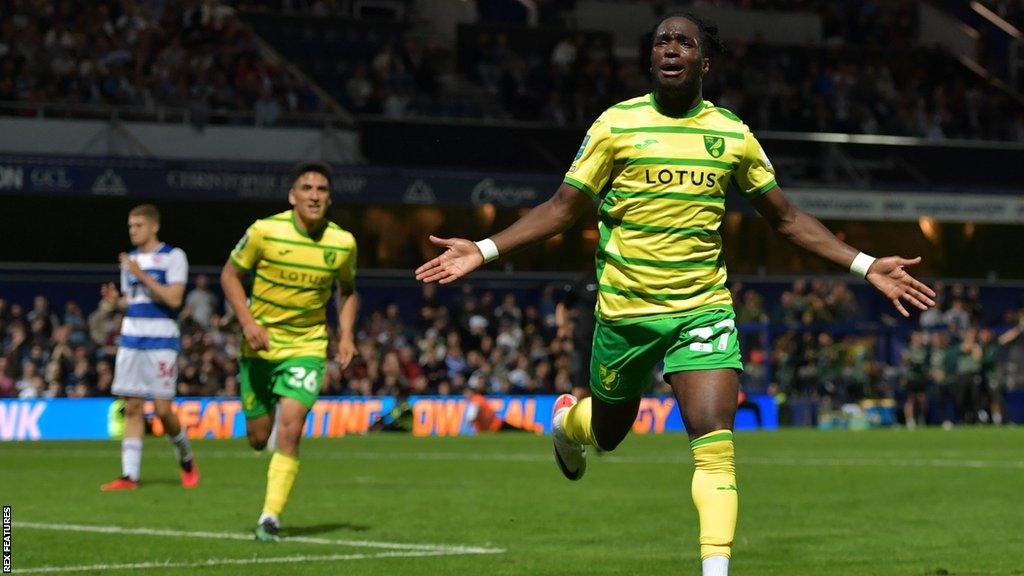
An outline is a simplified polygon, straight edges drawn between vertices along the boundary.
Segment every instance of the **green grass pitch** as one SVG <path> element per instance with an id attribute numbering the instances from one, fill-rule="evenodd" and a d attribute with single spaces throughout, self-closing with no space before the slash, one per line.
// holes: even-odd
<path id="1" fill-rule="evenodd" d="M 550 456 L 550 438 L 525 434 L 502 435 L 427 439 L 385 435 L 304 441 L 300 474 L 283 519 L 283 533 L 296 539 L 270 546 L 248 538 L 261 507 L 268 457 L 255 454 L 241 441 L 201 441 L 194 444 L 204 480 L 196 491 L 181 490 L 167 441 L 147 439 L 143 463 L 143 488 L 133 492 L 101 493 L 97 487 L 120 472 L 116 442 L 0 443 L 0 504 L 13 506 L 13 564 L 15 573 L 261 575 L 302 574 L 651 575 L 699 574 L 696 516 L 690 498 L 691 459 L 684 435 L 632 436 L 613 454 L 591 458 L 586 478 L 576 483 L 563 480 Z M 737 445 L 741 510 L 732 563 L 732 575 L 939 575 L 1024 574 L 1024 429 L 987 429 L 849 432 L 795 430 L 738 434 Z"/>

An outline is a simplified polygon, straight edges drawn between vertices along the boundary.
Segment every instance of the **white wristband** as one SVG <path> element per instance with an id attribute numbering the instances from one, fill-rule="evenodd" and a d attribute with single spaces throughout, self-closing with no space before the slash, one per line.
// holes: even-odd
<path id="1" fill-rule="evenodd" d="M 495 243 L 489 238 L 475 242 L 475 244 L 480 251 L 483 257 L 485 263 L 491 262 L 499 257 L 499 253 Z"/>
<path id="2" fill-rule="evenodd" d="M 865 278 L 871 265 L 875 262 L 875 258 L 862 252 L 860 252 L 853 261 L 850 267 L 850 272 L 854 275 L 863 278 Z"/>

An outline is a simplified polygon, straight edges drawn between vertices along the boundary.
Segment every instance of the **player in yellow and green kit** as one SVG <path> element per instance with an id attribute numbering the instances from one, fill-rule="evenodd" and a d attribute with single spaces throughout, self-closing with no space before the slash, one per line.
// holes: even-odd
<path id="1" fill-rule="evenodd" d="M 277 447 L 269 465 L 265 503 L 255 531 L 258 541 L 277 541 L 280 519 L 299 467 L 298 446 L 307 414 L 317 399 L 323 382 L 328 342 L 326 319 L 328 301 L 335 292 L 339 321 L 340 339 L 335 359 L 344 369 L 355 354 L 353 329 L 359 303 L 353 287 L 356 269 L 356 243 L 353 236 L 325 218 L 330 204 L 330 169 L 322 163 L 308 163 L 297 166 L 288 198 L 293 209 L 254 222 L 235 247 L 221 273 L 221 283 L 228 301 L 239 319 L 245 336 L 239 361 L 241 394 L 249 444 L 258 451 L 267 446 L 277 412 Z M 241 280 L 251 274 L 253 283 L 249 304 Z"/>
<path id="2" fill-rule="evenodd" d="M 466 239 L 430 239 L 446 251 L 415 271 L 418 281 L 451 283 L 493 259 L 566 230 L 596 201 L 599 212 L 599 244 L 595 260 L 599 295 L 590 374 L 591 398 L 580 400 L 565 394 L 556 401 L 552 424 L 556 463 L 566 477 L 577 481 L 585 472 L 585 445 L 612 451 L 625 437 L 636 418 L 641 393 L 655 364 L 665 361 L 665 378 L 674 391 L 686 426 L 695 463 L 691 492 L 699 517 L 702 567 L 704 576 L 726 576 L 738 509 L 732 428 L 737 405 L 740 357 L 719 229 L 725 210 L 726 189 L 732 182 L 776 231 L 793 243 L 854 272 L 883 292 L 903 315 L 908 315 L 901 299 L 923 310 L 933 305 L 934 293 L 902 269 L 919 261 L 893 257 L 874 259 L 836 239 L 820 222 L 789 203 L 777 185 L 771 163 L 748 127 L 732 113 L 702 99 L 702 81 L 719 46 L 718 28 L 689 13 L 663 18 L 654 30 L 651 53 L 653 92 L 612 106 L 593 123 L 563 181 L 554 196 L 493 237 L 474 243 Z"/>

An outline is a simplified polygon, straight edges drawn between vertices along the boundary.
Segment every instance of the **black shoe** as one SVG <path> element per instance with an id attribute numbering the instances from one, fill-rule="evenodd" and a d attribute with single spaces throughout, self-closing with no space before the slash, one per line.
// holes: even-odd
<path id="1" fill-rule="evenodd" d="M 280 540 L 279 531 L 279 527 L 273 521 L 268 518 L 258 525 L 255 530 L 255 539 L 258 541 L 270 543 L 278 542 Z"/>

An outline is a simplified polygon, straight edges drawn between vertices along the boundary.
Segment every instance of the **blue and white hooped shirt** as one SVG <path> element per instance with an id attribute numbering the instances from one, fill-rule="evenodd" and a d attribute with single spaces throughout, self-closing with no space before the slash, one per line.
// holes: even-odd
<path id="1" fill-rule="evenodd" d="M 120 347 L 141 350 L 180 350 L 180 334 L 176 318 L 176 310 L 160 302 L 155 302 L 149 289 L 139 280 L 126 270 L 121 270 L 121 292 L 127 298 L 128 306 L 121 328 Z M 183 250 L 162 243 L 155 251 L 142 253 L 134 249 L 128 256 L 137 262 L 141 268 L 158 282 L 165 285 L 186 284 L 188 274 L 188 260 Z"/>

